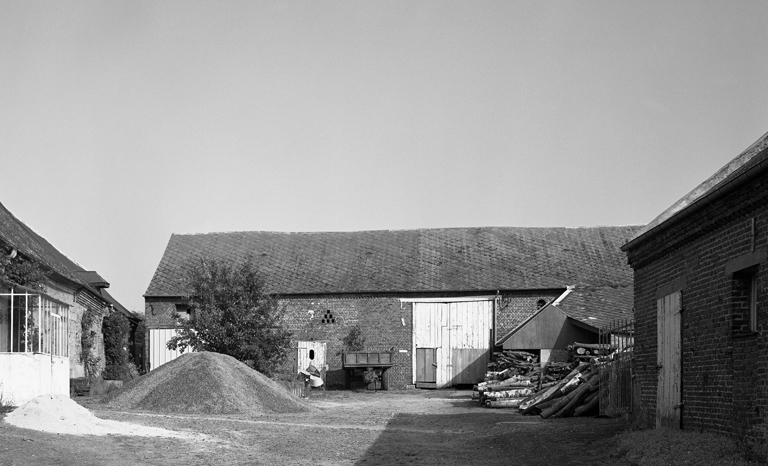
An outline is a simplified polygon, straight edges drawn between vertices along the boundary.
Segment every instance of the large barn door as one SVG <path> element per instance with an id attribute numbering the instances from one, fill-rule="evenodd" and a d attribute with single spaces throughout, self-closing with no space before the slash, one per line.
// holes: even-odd
<path id="1" fill-rule="evenodd" d="M 474 301 L 450 303 L 450 335 L 451 367 L 452 371 L 450 385 L 469 384 L 475 384 L 483 380 L 485 376 L 489 359 L 492 322 L 492 311 L 493 301 Z"/>
<path id="2" fill-rule="evenodd" d="M 493 300 L 475 300 L 465 299 L 445 300 L 449 302 L 413 302 L 414 338 L 414 383 L 418 387 L 428 387 L 441 388 L 447 386 L 461 384 L 473 384 L 483 380 L 489 357 L 493 304 Z M 432 378 L 430 371 L 433 364 L 435 368 L 434 381 L 420 380 L 426 378 Z"/>
<path id="3" fill-rule="evenodd" d="M 657 364 L 658 374 L 656 420 L 656 427 L 666 427 L 678 429 L 681 427 L 681 319 L 681 292 L 677 291 L 657 300 L 657 333 L 658 337 Z"/>

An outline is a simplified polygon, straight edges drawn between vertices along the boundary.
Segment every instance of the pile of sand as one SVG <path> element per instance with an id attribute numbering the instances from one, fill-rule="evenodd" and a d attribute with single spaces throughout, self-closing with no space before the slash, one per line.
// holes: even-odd
<path id="1" fill-rule="evenodd" d="M 113 409 L 136 409 L 156 412 L 198 414 L 245 414 L 254 415 L 282 413 L 308 412 L 318 410 L 289 392 L 279 384 L 230 356 L 209 352 L 186 354 L 128 383 L 120 390 L 111 393 L 101 400 Z"/>
<path id="2" fill-rule="evenodd" d="M 77 435 L 121 435 L 155 437 L 193 438 L 194 435 L 158 428 L 129 423 L 100 419 L 65 395 L 41 395 L 31 400 L 24 405 L 16 409 L 6 416 L 5 421 L 10 424 L 18 427 L 54 433 Z"/>

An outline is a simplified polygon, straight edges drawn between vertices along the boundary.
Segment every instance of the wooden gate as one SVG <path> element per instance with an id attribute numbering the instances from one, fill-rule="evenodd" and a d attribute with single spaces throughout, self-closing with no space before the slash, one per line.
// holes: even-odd
<path id="1" fill-rule="evenodd" d="M 681 397 L 681 323 L 682 312 L 681 292 L 677 291 L 657 300 L 657 333 L 658 337 L 657 364 L 658 378 L 656 412 L 656 427 L 666 427 L 678 429 L 681 427 L 681 412 L 682 408 Z"/>
<path id="2" fill-rule="evenodd" d="M 433 386 L 437 388 L 461 384 L 474 384 L 483 380 L 489 359 L 491 334 L 493 326 L 493 299 L 449 298 L 442 302 L 436 300 L 413 303 L 414 339 L 414 383 L 418 386 Z M 431 378 L 431 364 L 435 365 L 434 382 L 419 384 L 417 379 L 425 377 Z M 428 358 L 431 358 L 430 367 L 425 365 Z"/>

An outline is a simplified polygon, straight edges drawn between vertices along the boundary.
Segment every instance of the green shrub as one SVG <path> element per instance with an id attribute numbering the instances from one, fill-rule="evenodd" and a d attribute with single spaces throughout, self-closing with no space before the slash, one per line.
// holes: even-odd
<path id="1" fill-rule="evenodd" d="M 106 365 L 102 375 L 105 380 L 130 380 L 138 373 L 131 360 L 128 348 L 129 342 L 130 324 L 127 318 L 121 312 L 112 312 L 105 317 L 102 326 L 102 330 L 104 338 L 105 361 Z"/>

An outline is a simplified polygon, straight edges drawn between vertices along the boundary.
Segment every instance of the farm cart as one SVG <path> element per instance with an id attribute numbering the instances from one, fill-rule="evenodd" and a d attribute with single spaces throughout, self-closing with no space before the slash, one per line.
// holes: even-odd
<path id="1" fill-rule="evenodd" d="M 344 371 L 344 380 L 346 389 L 351 388 L 351 380 L 354 373 L 362 371 L 369 389 L 376 389 L 377 382 L 380 382 L 380 386 L 382 390 L 388 390 L 389 386 L 389 376 L 388 371 L 393 365 L 391 352 L 346 352 L 342 354 L 342 367 Z"/>

